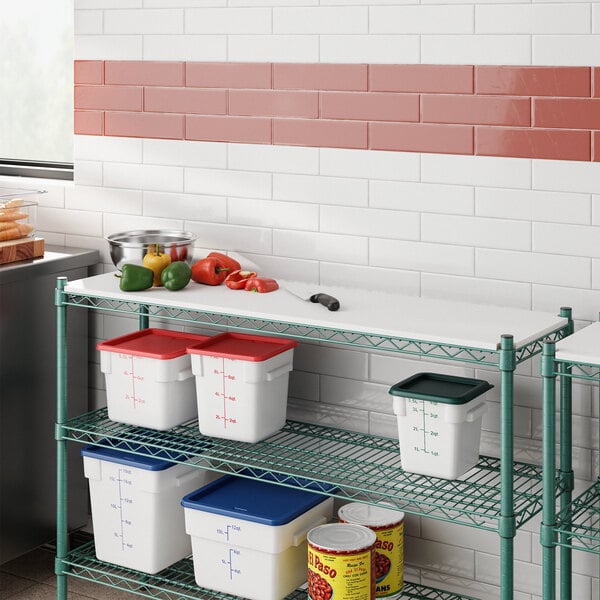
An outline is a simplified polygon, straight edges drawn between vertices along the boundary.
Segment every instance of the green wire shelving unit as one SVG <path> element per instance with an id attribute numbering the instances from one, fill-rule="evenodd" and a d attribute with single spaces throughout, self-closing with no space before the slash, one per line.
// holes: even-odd
<path id="1" fill-rule="evenodd" d="M 154 576 L 129 570 L 96 560 L 92 542 L 73 551 L 68 550 L 66 479 L 66 442 L 118 444 L 120 449 L 134 453 L 137 444 L 176 461 L 187 460 L 202 468 L 259 479 L 269 476 L 270 483 L 294 487 L 305 487 L 308 479 L 326 494 L 376 504 L 385 501 L 406 512 L 495 532 L 501 537 L 501 600 L 513 599 L 513 544 L 517 529 L 543 509 L 543 467 L 513 460 L 513 383 L 516 366 L 541 353 L 545 340 L 557 341 L 572 333 L 571 309 L 560 309 L 561 324 L 515 348 L 512 335 L 503 335 L 494 349 L 468 346 L 272 319 L 124 299 L 91 292 L 66 290 L 66 278 L 58 278 L 55 299 L 57 314 L 57 560 L 57 600 L 66 600 L 68 577 L 77 577 L 135 593 L 145 597 L 169 600 L 198 599 L 228 599 L 232 597 L 196 587 L 191 560 L 185 560 Z M 137 316 L 140 328 L 148 327 L 150 319 L 262 333 L 415 356 L 447 360 L 478 366 L 494 367 L 500 371 L 501 458 L 481 456 L 478 465 L 458 480 L 446 480 L 402 471 L 397 440 L 289 420 L 281 431 L 256 445 L 201 436 L 194 421 L 164 432 L 112 422 L 103 408 L 68 420 L 66 390 L 66 310 L 73 307 Z M 446 600 L 475 600 L 468 596 L 463 596 L 406 581 L 399 599 Z M 306 598 L 306 590 L 297 590 L 288 599 Z M 556 484 L 556 496 L 563 488 Z"/>
<path id="2" fill-rule="evenodd" d="M 572 461 L 572 384 L 574 380 L 600 384 L 600 323 L 596 323 L 570 336 L 568 346 L 561 348 L 561 344 L 550 341 L 544 342 L 541 367 L 543 382 L 543 449 L 544 463 L 543 474 L 544 484 L 541 541 L 543 548 L 543 600 L 554 600 L 557 596 L 562 600 L 570 600 L 572 596 L 572 549 L 600 555 L 600 474 L 595 482 L 573 499 L 574 477 Z M 556 403 L 556 378 L 559 382 L 559 418 L 558 437 L 555 417 Z M 556 589 L 556 550 L 557 546 L 559 550 L 559 590 Z M 555 448 L 558 440 L 559 448 L 558 477 L 553 477 L 556 467 Z M 586 361 L 586 353 L 590 355 L 590 359 Z M 557 492 L 559 497 L 558 507 L 556 500 Z M 577 345 L 583 343 L 580 350 Z M 579 353 L 580 358 L 574 358 Z"/>

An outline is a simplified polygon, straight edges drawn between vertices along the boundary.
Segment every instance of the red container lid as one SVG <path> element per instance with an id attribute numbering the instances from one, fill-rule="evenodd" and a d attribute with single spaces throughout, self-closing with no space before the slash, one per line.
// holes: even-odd
<path id="1" fill-rule="evenodd" d="M 226 358 L 256 362 L 263 361 L 297 346 L 298 342 L 284 338 L 272 337 L 235 333 L 224 333 L 215 336 L 199 344 L 188 348 L 188 353 L 216 356 Z"/>
<path id="2" fill-rule="evenodd" d="M 211 338 L 205 336 L 168 330 L 148 328 L 129 334 L 98 343 L 97 350 L 161 359 L 173 359 L 185 354 L 188 347 Z"/>

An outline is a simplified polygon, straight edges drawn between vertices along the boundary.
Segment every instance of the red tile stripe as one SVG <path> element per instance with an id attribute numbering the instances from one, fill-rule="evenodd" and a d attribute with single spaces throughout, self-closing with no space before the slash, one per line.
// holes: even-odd
<path id="1" fill-rule="evenodd" d="M 600 161 L 600 67 L 552 67 L 516 66 L 253 63 L 158 61 L 75 61 L 74 128 L 76 134 L 347 148 L 587 161 Z"/>

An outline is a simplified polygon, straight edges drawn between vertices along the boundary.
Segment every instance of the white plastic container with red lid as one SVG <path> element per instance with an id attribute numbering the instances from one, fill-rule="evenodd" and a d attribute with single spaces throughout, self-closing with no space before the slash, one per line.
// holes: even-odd
<path id="1" fill-rule="evenodd" d="M 100 351 L 101 371 L 105 374 L 108 414 L 109 418 L 115 421 L 160 430 L 165 430 L 195 418 L 197 414 L 195 386 L 190 357 L 185 350 L 209 337 L 174 331 L 149 328 L 99 343 L 96 348 Z"/>
<path id="2" fill-rule="evenodd" d="M 213 337 L 195 346 L 188 348 L 192 362 L 192 370 L 195 376 L 199 430 L 205 435 L 247 442 L 257 442 L 275 433 L 285 425 L 289 374 L 293 367 L 293 350 L 297 342 L 289 339 L 228 332 Z"/>

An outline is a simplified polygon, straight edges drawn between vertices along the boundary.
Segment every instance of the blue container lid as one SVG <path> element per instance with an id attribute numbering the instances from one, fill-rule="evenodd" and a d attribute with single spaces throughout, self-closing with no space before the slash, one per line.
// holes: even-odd
<path id="1" fill-rule="evenodd" d="M 273 526 L 286 524 L 323 501 L 325 497 L 321 494 L 294 488 L 285 487 L 263 481 L 228 475 L 221 478 L 185 496 L 181 502 L 184 507 L 258 523 Z"/>
<path id="2" fill-rule="evenodd" d="M 161 451 L 154 455 L 150 453 L 149 449 L 143 446 L 135 444 L 120 442 L 115 447 L 104 445 L 90 445 L 81 449 L 81 456 L 88 457 L 151 471 L 161 471 L 176 465 L 165 451 Z M 121 448 L 126 448 L 142 454 L 134 454 L 118 449 Z M 185 460 L 186 456 L 182 455 L 174 458 L 178 460 Z"/>

